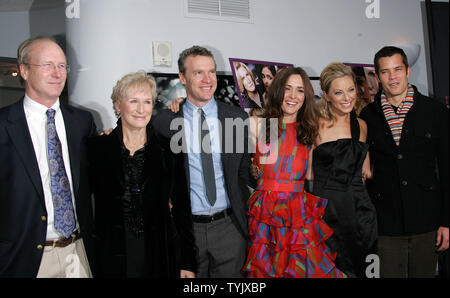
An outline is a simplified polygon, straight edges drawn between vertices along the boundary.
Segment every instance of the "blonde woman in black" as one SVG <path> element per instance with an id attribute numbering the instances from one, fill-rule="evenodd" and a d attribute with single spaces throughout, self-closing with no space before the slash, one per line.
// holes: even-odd
<path id="1" fill-rule="evenodd" d="M 367 153 L 369 145 L 365 143 L 367 134 L 367 126 L 363 120 L 357 118 L 354 110 L 357 94 L 354 75 L 351 68 L 341 63 L 331 63 L 321 72 L 320 83 L 324 95 L 318 104 L 319 135 L 316 139 L 312 153 L 312 168 L 310 167 L 309 177 L 313 182 L 313 194 L 328 199 L 328 203 L 324 217 L 326 223 L 334 230 L 334 234 L 326 242 L 332 250 L 337 251 L 336 266 L 350 277 L 365 277 L 365 260 L 367 255 L 373 252 L 373 248 L 377 237 L 377 226 L 375 209 L 366 190 L 364 183 L 371 175 Z"/>

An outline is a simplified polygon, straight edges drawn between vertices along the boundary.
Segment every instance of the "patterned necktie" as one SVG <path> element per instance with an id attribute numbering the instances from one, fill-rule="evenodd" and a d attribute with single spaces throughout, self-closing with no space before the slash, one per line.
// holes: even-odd
<path id="1" fill-rule="evenodd" d="M 214 206 L 216 199 L 216 190 L 215 177 L 210 138 L 209 133 L 209 129 L 202 109 L 198 109 L 200 116 L 199 131 L 200 129 L 200 149 L 201 161 L 203 172 L 204 181 L 206 190 L 206 194 L 211 206 Z"/>
<path id="2" fill-rule="evenodd" d="M 48 149 L 48 156 L 51 184 L 51 189 L 54 212 L 54 226 L 57 233 L 65 238 L 69 238 L 75 227 L 75 218 L 71 194 L 70 184 L 66 173 L 62 153 L 62 149 L 60 141 L 57 134 L 55 123 L 55 110 L 49 109 L 47 112 L 47 127 Z"/>

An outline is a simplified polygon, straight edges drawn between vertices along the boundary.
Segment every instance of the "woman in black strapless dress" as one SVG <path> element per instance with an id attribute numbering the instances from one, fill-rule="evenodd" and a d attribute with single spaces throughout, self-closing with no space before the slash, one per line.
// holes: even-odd
<path id="1" fill-rule="evenodd" d="M 365 142 L 367 134 L 367 127 L 364 121 L 357 118 L 353 110 L 356 99 L 356 91 L 353 74 L 351 68 L 341 63 L 332 63 L 323 70 L 320 80 L 324 96 L 318 104 L 320 124 L 319 134 L 312 155 L 312 169 L 310 176 L 313 180 L 313 194 L 328 199 L 324 217 L 325 221 L 334 231 L 332 237 L 327 240 L 327 244 L 332 250 L 337 251 L 336 266 L 350 277 L 365 277 L 366 259 L 367 255 L 374 253 L 375 242 L 377 237 L 377 225 L 375 208 L 366 190 L 364 183 L 365 179 L 370 177 L 370 168 L 367 155 L 368 146 Z"/>

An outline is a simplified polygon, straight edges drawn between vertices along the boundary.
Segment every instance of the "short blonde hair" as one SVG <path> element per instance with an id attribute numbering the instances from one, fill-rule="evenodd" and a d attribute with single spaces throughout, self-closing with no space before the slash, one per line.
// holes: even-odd
<path id="1" fill-rule="evenodd" d="M 335 62 L 326 66 L 323 70 L 320 76 L 320 85 L 322 90 L 324 94 L 328 94 L 332 83 L 335 79 L 340 78 L 347 76 L 351 78 L 355 82 L 355 76 L 353 72 L 351 67 L 339 62 Z M 318 117 L 323 120 L 327 122 L 331 122 L 331 127 L 335 121 L 335 117 L 332 112 L 330 106 L 329 102 L 325 99 L 324 95 L 317 104 Z"/>
<path id="2" fill-rule="evenodd" d="M 114 104 L 124 98 L 128 95 L 130 91 L 147 90 L 151 92 L 153 103 L 155 102 L 157 94 L 156 93 L 156 83 L 153 77 L 142 70 L 134 73 L 130 73 L 122 77 L 116 84 L 113 89 L 112 93 L 111 98 Z"/>

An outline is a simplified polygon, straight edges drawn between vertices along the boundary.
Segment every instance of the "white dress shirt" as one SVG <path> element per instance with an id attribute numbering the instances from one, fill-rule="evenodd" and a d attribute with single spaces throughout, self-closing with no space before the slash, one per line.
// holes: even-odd
<path id="1" fill-rule="evenodd" d="M 47 130 L 46 126 L 47 120 L 47 115 L 46 113 L 49 108 L 36 102 L 26 95 L 24 96 L 24 109 L 29 131 L 32 141 L 40 173 L 44 194 L 47 213 L 47 233 L 46 240 L 54 240 L 61 237 L 56 232 L 54 226 L 54 211 L 51 190 L 51 184 L 48 160 Z M 61 143 L 64 163 L 66 172 L 70 183 L 73 204 L 76 211 L 75 206 L 70 161 L 65 126 L 63 116 L 60 107 L 59 98 L 51 108 L 55 110 L 55 123 L 58 136 Z M 78 223 L 76 220 L 76 225 L 78 229 Z"/>

